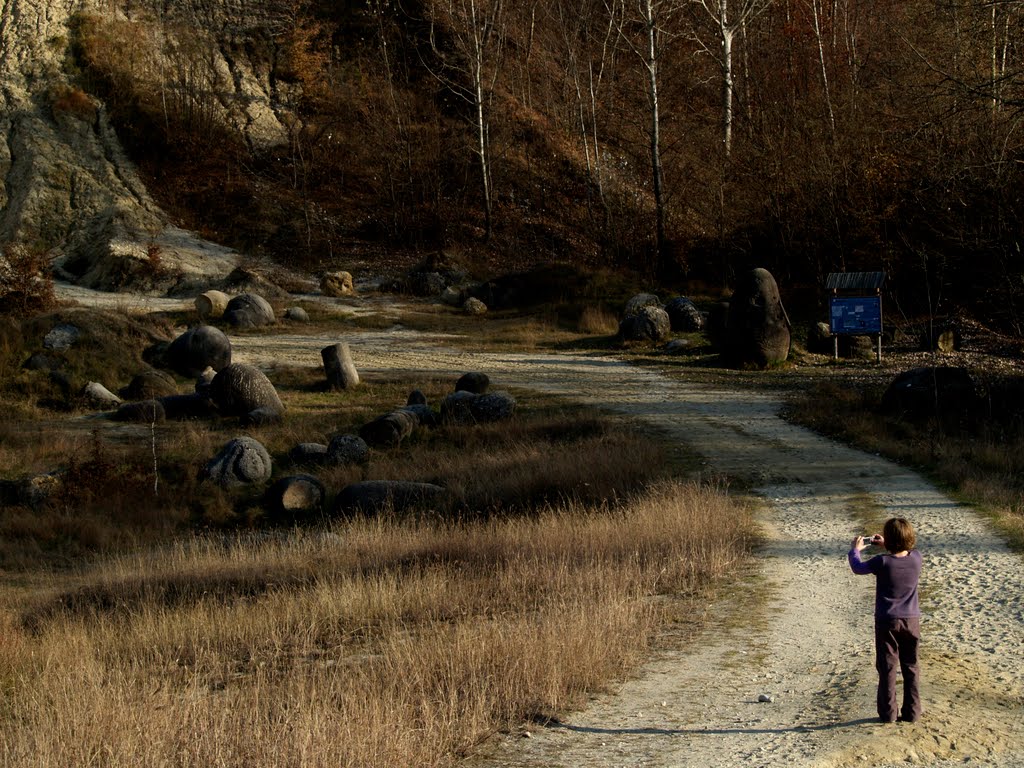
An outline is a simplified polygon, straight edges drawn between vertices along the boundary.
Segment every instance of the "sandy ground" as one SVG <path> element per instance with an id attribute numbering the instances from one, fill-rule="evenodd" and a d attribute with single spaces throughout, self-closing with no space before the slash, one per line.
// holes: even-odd
<path id="1" fill-rule="evenodd" d="M 631 678 L 560 722 L 526 728 L 493 740 L 467 761 L 474 768 L 610 768 L 614 766 L 847 766 L 946 765 L 1024 766 L 1024 559 L 1011 553 L 978 514 L 948 498 L 916 474 L 877 457 L 845 447 L 781 420 L 775 395 L 700 385 L 609 359 L 570 354 L 474 354 L 425 342 L 413 334 L 383 331 L 342 338 L 293 335 L 235 338 L 235 360 L 270 367 L 281 363 L 318 366 L 321 347 L 347 340 L 359 371 L 430 370 L 450 372 L 453 380 L 467 370 L 480 370 L 491 376 L 492 388 L 556 392 L 642 420 L 702 454 L 710 472 L 749 479 L 765 502 L 760 517 L 768 540 L 739 584 L 709 608 L 706 627 L 693 643 L 666 637 L 659 652 Z M 873 578 L 853 576 L 845 560 L 852 536 L 866 532 L 864 513 L 879 519 L 900 514 L 915 522 L 924 559 L 922 579 L 922 689 L 925 714 L 919 723 L 883 725 L 875 722 L 872 630 Z"/>

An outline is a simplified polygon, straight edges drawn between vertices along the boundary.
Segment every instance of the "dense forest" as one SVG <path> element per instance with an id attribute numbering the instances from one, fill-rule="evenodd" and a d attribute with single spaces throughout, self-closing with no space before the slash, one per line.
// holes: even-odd
<path id="1" fill-rule="evenodd" d="M 273 0 L 242 4 L 237 22 L 202 25 L 203 3 L 125 0 L 111 12 L 82 14 L 75 29 L 72 64 L 85 89 L 103 99 L 120 135 L 162 206 L 207 237 L 309 269 L 341 263 L 354 251 L 421 253 L 443 248 L 483 255 L 500 267 L 548 260 L 627 268 L 657 280 L 721 286 L 747 266 L 766 266 L 786 286 L 820 287 L 831 271 L 885 270 L 904 314 L 962 309 L 1017 332 L 1024 286 L 1024 1 L 1012 0 Z M 243 56 L 264 70 L 286 139 L 262 144 L 223 123 L 224 97 L 214 86 L 217 62 Z"/>

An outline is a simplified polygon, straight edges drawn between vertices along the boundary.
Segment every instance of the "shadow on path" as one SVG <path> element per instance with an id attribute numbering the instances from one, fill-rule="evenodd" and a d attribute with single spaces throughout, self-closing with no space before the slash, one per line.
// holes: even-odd
<path id="1" fill-rule="evenodd" d="M 864 718 L 844 722 L 809 725 L 801 725 L 779 728 L 716 728 L 696 729 L 632 728 L 620 729 L 570 725 L 553 720 L 546 726 L 551 729 L 560 729 L 580 733 L 604 735 L 703 735 L 762 734 L 805 733 L 819 731 L 828 731 L 878 723 L 877 718 Z"/>

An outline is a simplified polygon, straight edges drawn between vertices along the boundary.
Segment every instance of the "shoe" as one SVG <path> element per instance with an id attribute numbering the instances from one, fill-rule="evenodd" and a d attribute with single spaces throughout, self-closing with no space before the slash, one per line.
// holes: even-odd
<path id="1" fill-rule="evenodd" d="M 895 722 L 905 722 L 912 723 L 917 722 L 918 718 L 914 717 L 909 717 L 899 716 Z"/>

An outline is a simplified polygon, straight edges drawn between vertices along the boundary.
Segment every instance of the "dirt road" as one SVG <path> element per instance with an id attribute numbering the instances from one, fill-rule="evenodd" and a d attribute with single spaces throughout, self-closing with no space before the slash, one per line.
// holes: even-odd
<path id="1" fill-rule="evenodd" d="M 614 766 L 818 766 L 947 765 L 1024 766 L 1024 560 L 1010 551 L 977 514 L 946 497 L 914 473 L 879 458 L 837 444 L 781 420 L 774 396 L 757 392 L 709 388 L 605 358 L 561 354 L 479 354 L 425 346 L 410 337 L 383 333 L 349 340 L 359 370 L 428 369 L 450 371 L 454 378 L 468 369 L 487 372 L 495 388 L 512 387 L 560 393 L 646 421 L 698 449 L 711 471 L 750 478 L 765 502 L 761 520 L 768 540 L 740 585 L 711 610 L 707 628 L 692 646 L 665 648 L 632 679 L 561 722 L 501 737 L 470 762 L 476 768 L 610 768 Z M 852 576 L 844 559 L 852 536 L 867 532 L 860 514 L 908 516 L 916 525 L 926 564 L 922 578 L 924 719 L 916 724 L 881 725 L 875 722 L 872 623 L 873 578 Z M 337 339 L 280 336 L 238 339 L 235 360 L 266 365 L 287 362 L 317 365 L 320 348 Z"/>

